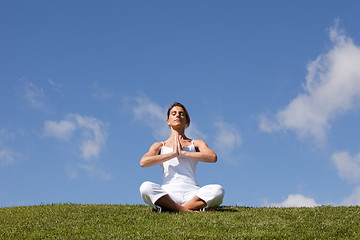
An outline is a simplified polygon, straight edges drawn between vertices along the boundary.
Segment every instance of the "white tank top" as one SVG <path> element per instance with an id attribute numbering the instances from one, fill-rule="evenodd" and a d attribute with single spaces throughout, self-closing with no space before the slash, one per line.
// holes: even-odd
<path id="1" fill-rule="evenodd" d="M 196 167 L 198 162 L 189 158 L 179 156 L 162 163 L 161 166 L 163 169 L 163 185 L 167 184 L 184 183 L 192 184 L 197 186 L 196 176 L 195 175 Z M 174 148 L 166 147 L 163 142 L 163 146 L 160 154 L 164 154 L 172 152 Z M 184 151 L 192 152 L 196 152 L 193 142 L 190 146 L 183 148 Z"/>

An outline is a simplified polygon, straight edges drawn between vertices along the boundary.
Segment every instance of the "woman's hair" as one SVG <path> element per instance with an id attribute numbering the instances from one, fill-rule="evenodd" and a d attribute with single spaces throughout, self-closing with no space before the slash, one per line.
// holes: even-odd
<path id="1" fill-rule="evenodd" d="M 183 108 L 183 109 L 185 113 L 186 120 L 186 124 L 185 128 L 187 128 L 190 124 L 190 117 L 187 110 L 184 105 L 180 104 L 182 103 L 175 102 L 168 108 L 167 115 L 167 119 L 169 118 L 170 112 L 173 107 L 177 106 Z"/>

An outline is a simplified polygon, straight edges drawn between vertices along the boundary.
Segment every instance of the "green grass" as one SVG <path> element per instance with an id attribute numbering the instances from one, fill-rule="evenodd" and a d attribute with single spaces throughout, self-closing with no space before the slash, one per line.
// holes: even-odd
<path id="1" fill-rule="evenodd" d="M 360 207 L 335 207 L 327 206 L 312 208 L 257 208 L 235 207 L 221 207 L 217 212 L 189 213 L 152 213 L 149 207 L 142 205 L 90 205 L 68 204 L 54 204 L 48 205 L 21 207 L 0 208 L 0 239 L 360 239 Z"/>

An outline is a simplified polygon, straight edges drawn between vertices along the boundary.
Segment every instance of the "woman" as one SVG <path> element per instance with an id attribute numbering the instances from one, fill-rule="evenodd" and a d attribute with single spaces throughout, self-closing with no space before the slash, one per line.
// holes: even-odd
<path id="1" fill-rule="evenodd" d="M 198 211 L 209 210 L 220 205 L 224 196 L 224 191 L 221 185 L 215 184 L 207 185 L 200 188 L 197 183 L 195 175 L 196 166 L 199 161 L 213 163 L 217 162 L 217 155 L 207 145 L 203 140 L 191 140 L 185 136 L 185 128 L 189 126 L 190 122 L 190 118 L 186 108 L 181 104 L 176 102 L 169 107 L 167 114 L 167 123 L 171 130 L 171 136 L 164 142 L 157 142 L 152 145 L 147 153 L 140 159 L 140 167 L 148 167 L 161 164 L 163 171 L 163 184 L 161 185 L 147 181 L 140 186 L 140 192 L 144 202 L 157 211 L 164 209 L 172 211 Z"/>

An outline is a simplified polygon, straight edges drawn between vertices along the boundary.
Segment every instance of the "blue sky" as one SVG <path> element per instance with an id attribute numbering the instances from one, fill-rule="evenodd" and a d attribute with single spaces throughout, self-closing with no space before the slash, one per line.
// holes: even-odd
<path id="1" fill-rule="evenodd" d="M 360 37 L 359 1 L 110 1 L 1 1 L 0 6 L 0 112 L 0 207 L 60 203 L 142 204 L 138 188 L 145 179 L 161 183 L 161 168 L 156 166 L 142 169 L 139 165 L 139 160 L 153 142 L 167 139 L 169 131 L 165 124 L 167 107 L 177 100 L 187 106 L 192 122 L 187 132 L 190 137 L 204 140 L 218 153 L 218 162 L 214 164 L 199 163 L 197 171 L 199 185 L 218 183 L 223 185 L 226 192 L 224 204 L 244 206 L 283 206 L 360 205 Z"/>

